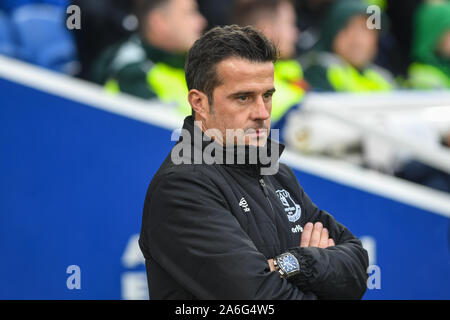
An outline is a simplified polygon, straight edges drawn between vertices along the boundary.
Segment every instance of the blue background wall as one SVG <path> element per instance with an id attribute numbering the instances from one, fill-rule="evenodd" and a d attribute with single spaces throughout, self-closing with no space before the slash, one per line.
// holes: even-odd
<path id="1" fill-rule="evenodd" d="M 0 81 L 0 299 L 120 299 L 127 296 L 124 292 L 123 276 L 129 272 L 143 275 L 143 264 L 127 265 L 122 258 L 131 237 L 139 232 L 143 202 L 148 183 L 171 148 L 170 131 L 103 111 L 1 79 Z M 450 299 L 449 218 L 324 179 L 306 172 L 294 170 L 300 182 L 316 204 L 331 213 L 357 236 L 370 236 L 376 240 L 376 263 L 381 269 L 381 289 L 367 291 L 364 299 Z M 81 269 L 81 290 L 69 290 L 66 285 L 68 265 L 78 265 Z"/>

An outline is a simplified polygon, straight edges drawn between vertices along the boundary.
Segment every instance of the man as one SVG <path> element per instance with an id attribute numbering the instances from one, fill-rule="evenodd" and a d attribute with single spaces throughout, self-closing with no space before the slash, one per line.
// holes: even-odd
<path id="1" fill-rule="evenodd" d="M 262 175 L 277 161 L 284 148 L 268 137 L 270 126 L 271 101 L 274 91 L 274 63 L 277 58 L 277 48 L 254 27 L 233 26 L 215 27 L 197 40 L 189 52 L 186 64 L 186 77 L 189 90 L 188 99 L 194 114 L 186 118 L 180 139 L 150 183 L 145 202 L 139 244 L 145 258 L 150 299 L 360 299 L 366 290 L 368 257 L 359 240 L 327 213 L 318 209 L 302 190 L 290 168 L 282 164 L 270 175 Z M 269 155 L 271 162 L 265 161 L 263 155 Z M 207 155 L 212 155 L 215 161 L 211 162 Z"/>
<path id="2" fill-rule="evenodd" d="M 357 0 L 342 0 L 333 2 L 325 18 L 321 32 L 321 36 L 315 50 L 300 58 L 300 62 L 304 68 L 305 79 L 314 89 L 322 91 L 357 92 L 380 91 L 388 91 L 396 87 L 391 73 L 373 63 L 378 49 L 378 31 L 367 28 L 368 15 L 367 10 L 367 4 Z"/>
<path id="3" fill-rule="evenodd" d="M 72 0 L 70 4 L 79 6 L 82 13 L 82 29 L 71 30 L 76 43 L 80 68 L 79 72 L 76 76 L 89 81 L 93 64 L 100 54 L 107 48 L 118 43 L 124 41 L 137 31 L 137 21 L 136 17 L 133 13 L 133 1 L 127 0 Z"/>
<path id="4" fill-rule="evenodd" d="M 299 32 L 296 26 L 296 14 L 294 6 L 290 0 L 236 0 L 233 11 L 234 23 L 243 26 L 251 25 L 262 31 L 266 37 L 273 41 L 278 46 L 280 53 L 280 58 L 275 65 L 275 86 L 277 89 L 277 94 L 273 98 L 274 105 L 272 109 L 272 122 L 276 122 L 282 118 L 291 107 L 301 102 L 308 86 L 303 77 L 303 72 L 299 63 L 295 60 L 296 46 L 298 40 Z"/>
<path id="5" fill-rule="evenodd" d="M 185 82 L 184 69 L 185 55 L 196 39 L 199 38 L 206 24 L 206 20 L 200 14 L 195 0 L 135 0 L 139 26 L 139 34 L 134 35 L 127 41 L 109 49 L 100 57 L 93 70 L 93 80 L 106 86 L 110 92 L 125 92 L 145 99 L 156 98 L 162 101 L 173 104 L 181 113 L 190 114 L 190 108 L 186 101 L 187 87 Z"/>
<path id="6" fill-rule="evenodd" d="M 411 55 L 415 61 L 410 66 L 408 72 L 408 85 L 416 89 L 435 89 L 446 90 L 450 89 L 450 3 L 441 1 L 423 3 L 418 8 L 414 18 L 414 25 L 413 46 Z"/>

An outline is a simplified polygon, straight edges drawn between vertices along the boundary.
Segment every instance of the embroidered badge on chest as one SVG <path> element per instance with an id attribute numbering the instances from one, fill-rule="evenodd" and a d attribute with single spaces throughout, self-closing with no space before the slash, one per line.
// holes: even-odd
<path id="1" fill-rule="evenodd" d="M 299 220 L 301 216 L 301 206 L 296 203 L 295 203 L 290 194 L 287 190 L 283 189 L 281 190 L 277 190 L 276 193 L 284 206 L 284 209 L 290 222 L 295 222 Z"/>

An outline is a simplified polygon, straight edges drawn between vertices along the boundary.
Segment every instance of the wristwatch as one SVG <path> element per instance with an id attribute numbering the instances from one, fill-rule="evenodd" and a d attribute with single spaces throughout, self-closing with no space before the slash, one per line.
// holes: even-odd
<path id="1" fill-rule="evenodd" d="M 280 274 L 282 278 L 289 278 L 299 273 L 300 273 L 300 268 L 299 263 L 297 259 L 293 254 L 289 253 L 284 253 L 274 258 L 273 261 L 275 268 Z"/>

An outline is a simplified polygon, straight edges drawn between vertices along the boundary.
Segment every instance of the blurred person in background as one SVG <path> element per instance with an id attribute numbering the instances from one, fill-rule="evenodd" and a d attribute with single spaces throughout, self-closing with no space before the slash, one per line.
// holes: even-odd
<path id="1" fill-rule="evenodd" d="M 185 55 L 196 39 L 200 37 L 206 25 L 206 19 L 199 13 L 196 0 L 136 0 L 135 4 L 139 25 L 139 34 L 134 34 L 127 40 L 105 50 L 95 63 L 92 70 L 92 77 L 95 82 L 105 85 L 108 91 L 113 93 L 124 92 L 146 99 L 157 98 L 164 102 L 173 104 L 182 114 L 189 114 L 191 109 L 186 99 L 187 89 L 184 72 Z"/>
<path id="2" fill-rule="evenodd" d="M 280 60 L 275 63 L 274 75 L 275 77 L 274 82 L 277 92 L 273 95 L 272 120 L 274 123 L 280 120 L 287 111 L 293 106 L 300 103 L 308 86 L 303 77 L 303 72 L 301 66 L 298 61 L 294 59 L 296 54 L 296 46 L 299 36 L 299 32 L 296 26 L 296 14 L 295 9 L 291 1 L 287 0 L 236 0 L 234 4 L 234 9 L 232 15 L 232 22 L 242 26 L 250 25 L 259 29 L 278 46 L 280 53 Z"/>
<path id="3" fill-rule="evenodd" d="M 417 7 L 424 1 L 422 0 L 371 0 L 371 2 L 376 2 L 380 1 L 385 3 L 381 6 L 389 20 L 389 27 L 388 32 L 382 32 L 380 39 L 379 52 L 377 59 L 377 64 L 384 67 L 392 72 L 397 79 L 403 82 L 407 75 L 408 66 L 412 63 L 410 56 L 412 41 L 412 31 L 413 17 Z"/>
<path id="4" fill-rule="evenodd" d="M 207 29 L 210 29 L 216 26 L 220 26 L 227 25 L 229 21 L 230 10 L 232 10 L 232 4 L 234 0 L 197 0 L 198 6 L 199 6 L 199 10 L 203 16 L 207 19 L 208 23 Z"/>
<path id="5" fill-rule="evenodd" d="M 77 76 L 83 79 L 89 80 L 89 72 L 95 59 L 101 54 L 104 49 L 109 47 L 128 38 L 131 34 L 137 30 L 138 24 L 136 16 L 133 13 L 133 1 L 127 0 L 73 0 L 71 4 L 79 6 L 82 14 L 82 20 L 81 29 L 72 31 L 75 39 L 81 68 Z"/>
<path id="6" fill-rule="evenodd" d="M 450 2 L 446 1 L 430 1 L 424 3 L 417 8 L 414 19 L 411 57 L 414 62 L 409 67 L 407 85 L 412 88 L 419 89 L 440 89 L 446 90 L 450 89 Z M 395 175 L 399 177 L 443 191 L 450 192 L 450 174 L 429 166 L 417 160 L 411 159 L 400 166 L 395 170 Z M 443 146 L 450 147 L 450 128 L 447 129 L 436 133 L 434 141 L 437 145 L 440 141 Z"/>
<path id="7" fill-rule="evenodd" d="M 315 89 L 322 91 L 356 92 L 375 91 L 385 91 L 393 89 L 395 86 L 393 78 L 389 71 L 378 66 L 373 63 L 378 49 L 378 30 L 367 28 L 367 4 L 356 0 L 341 0 L 334 3 L 330 8 L 323 23 L 320 40 L 313 51 L 303 56 L 300 61 L 304 69 L 305 80 Z"/>
<path id="8" fill-rule="evenodd" d="M 412 87 L 418 89 L 450 89 L 450 2 L 446 1 L 435 1 L 422 4 L 417 10 L 414 21 L 414 29 L 412 53 L 413 62 L 409 68 L 409 75 L 408 84 Z"/>
<path id="9" fill-rule="evenodd" d="M 320 31 L 324 17 L 328 9 L 333 3 L 336 0 L 297 0 L 293 2 L 295 6 L 297 17 L 297 26 L 301 32 L 297 46 L 300 55 L 310 50 L 317 44 L 320 37 Z"/>

